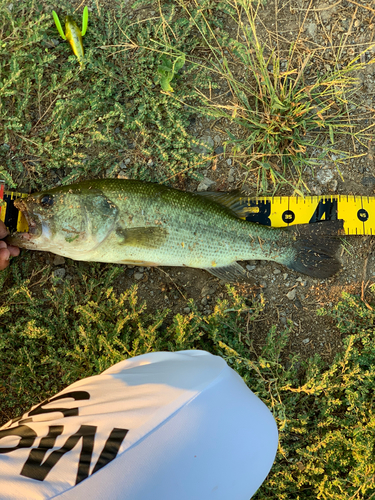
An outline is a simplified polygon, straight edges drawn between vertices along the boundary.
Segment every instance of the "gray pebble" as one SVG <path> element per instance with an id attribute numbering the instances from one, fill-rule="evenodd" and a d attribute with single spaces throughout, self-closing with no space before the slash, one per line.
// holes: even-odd
<path id="1" fill-rule="evenodd" d="M 256 266 L 254 265 L 246 265 L 246 269 L 249 271 L 252 271 L 256 269 Z"/>
<path id="2" fill-rule="evenodd" d="M 289 300 L 294 300 L 296 296 L 296 289 L 295 289 L 291 290 L 291 291 L 286 294 L 288 295 L 286 295 Z"/>
<path id="3" fill-rule="evenodd" d="M 56 265 L 64 265 L 65 263 L 65 258 L 61 256 L 57 255 L 56 255 L 53 261 L 53 264 Z"/>
<path id="4" fill-rule="evenodd" d="M 143 273 L 138 272 L 134 274 L 134 278 L 137 280 L 141 280 L 143 277 Z"/>
<path id="5" fill-rule="evenodd" d="M 275 269 L 273 272 L 274 276 L 275 275 L 281 274 L 281 271 L 279 269 Z"/>
<path id="6" fill-rule="evenodd" d="M 201 296 L 213 295 L 212 294 L 216 292 L 217 286 L 213 286 L 209 284 L 205 284 L 201 291 Z"/>
<path id="7" fill-rule="evenodd" d="M 210 189 L 216 184 L 215 181 L 210 180 L 209 178 L 205 177 L 202 182 L 198 185 L 197 190 L 198 192 L 202 191 L 206 191 L 209 189 Z"/>
<path id="8" fill-rule="evenodd" d="M 220 146 L 218 147 L 214 150 L 215 154 L 219 155 L 223 153 L 224 151 L 224 150 L 223 146 Z"/>
<path id="9" fill-rule="evenodd" d="M 375 185 L 375 177 L 373 176 L 367 176 L 369 177 L 364 177 L 361 181 L 362 185 L 366 186 L 367 187 L 371 187 Z"/>
<path id="10" fill-rule="evenodd" d="M 226 163 L 229 165 L 233 164 L 232 163 L 232 159 L 228 159 L 227 161 L 226 159 Z"/>
<path id="11" fill-rule="evenodd" d="M 325 185 L 327 184 L 334 179 L 334 175 L 332 171 L 326 168 L 321 169 L 316 175 L 316 179 L 319 180 L 317 181 L 323 185 Z"/>
<path id="12" fill-rule="evenodd" d="M 189 307 L 185 307 L 183 310 L 183 312 L 187 314 L 190 313 L 191 309 Z"/>
<path id="13" fill-rule="evenodd" d="M 304 339 L 301 341 L 305 344 L 308 344 L 310 341 L 310 339 L 308 338 Z"/>
<path id="14" fill-rule="evenodd" d="M 66 272 L 65 268 L 57 268 L 53 273 L 54 278 L 63 279 L 65 276 Z"/>
<path id="15" fill-rule="evenodd" d="M 207 305 L 207 300 L 208 299 L 204 298 L 201 300 L 201 304 L 205 306 Z"/>

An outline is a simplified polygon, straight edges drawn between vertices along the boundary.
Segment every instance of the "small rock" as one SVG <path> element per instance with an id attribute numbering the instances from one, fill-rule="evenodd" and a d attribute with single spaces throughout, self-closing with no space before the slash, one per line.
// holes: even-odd
<path id="1" fill-rule="evenodd" d="M 144 271 L 144 267 L 138 267 L 138 271 L 141 273 L 145 272 Z"/>
<path id="2" fill-rule="evenodd" d="M 314 39 L 317 33 L 317 25 L 314 23 L 312 22 L 307 25 L 307 31 L 309 35 Z"/>
<path id="3" fill-rule="evenodd" d="M 229 171 L 228 176 L 228 182 L 234 182 L 235 180 L 233 173 L 234 175 L 234 170 L 232 167 Z"/>
<path id="4" fill-rule="evenodd" d="M 134 270 L 132 269 L 127 269 L 126 271 L 126 275 L 130 277 L 134 274 Z"/>
<path id="5" fill-rule="evenodd" d="M 215 154 L 219 155 L 223 153 L 224 151 L 224 150 L 223 146 L 220 146 L 218 147 L 214 150 Z"/>
<path id="6" fill-rule="evenodd" d="M 211 188 L 216 184 L 215 181 L 213 181 L 206 177 L 205 176 L 202 182 L 198 185 L 197 190 L 198 192 L 202 191 L 206 191 L 210 188 Z"/>
<path id="7" fill-rule="evenodd" d="M 296 295 L 296 289 L 295 289 L 291 290 L 291 291 L 286 294 L 288 295 L 286 295 L 288 299 L 292 301 L 293 300 L 295 299 Z"/>
<path id="8" fill-rule="evenodd" d="M 128 176 L 126 172 L 122 170 L 118 173 L 117 178 L 120 179 L 128 179 Z"/>
<path id="9" fill-rule="evenodd" d="M 218 144 L 221 142 L 221 137 L 219 135 L 215 135 L 217 136 L 213 136 L 215 137 L 213 138 L 215 143 Z"/>
<path id="10" fill-rule="evenodd" d="M 57 266 L 58 265 L 64 265 L 65 263 L 65 258 L 61 256 L 57 255 L 56 255 L 53 261 L 53 264 Z"/>
<path id="11" fill-rule="evenodd" d="M 131 161 L 130 158 L 126 158 L 124 162 L 126 164 L 124 165 L 128 165 Z"/>
<path id="12" fill-rule="evenodd" d="M 201 296 L 204 296 L 211 295 L 216 292 L 217 287 L 210 284 L 205 284 L 201 291 Z"/>
<path id="13" fill-rule="evenodd" d="M 57 268 L 53 273 L 53 277 L 58 279 L 61 280 L 65 277 L 66 272 L 65 268 Z"/>
<path id="14" fill-rule="evenodd" d="M 205 297 L 201 300 L 201 304 L 205 306 L 207 305 L 207 299 Z"/>
<path id="15" fill-rule="evenodd" d="M 114 134 L 119 134 L 120 133 L 120 129 L 121 128 L 117 127 L 114 132 L 116 133 Z"/>
<path id="16" fill-rule="evenodd" d="M 325 185 L 332 181 L 334 177 L 334 175 L 332 171 L 326 168 L 324 168 L 318 172 L 316 176 L 316 178 L 320 184 Z"/>
<path id="17" fill-rule="evenodd" d="M 375 184 L 375 177 L 373 176 L 366 176 L 368 177 L 364 177 L 361 182 L 362 184 L 363 185 L 367 187 L 373 187 Z"/>
<path id="18" fill-rule="evenodd" d="M 281 271 L 279 269 L 275 269 L 273 272 L 274 276 L 275 275 L 281 274 Z"/>
<path id="19" fill-rule="evenodd" d="M 283 276 L 284 281 L 286 278 L 287 280 L 288 274 L 288 273 L 284 273 Z"/>
<path id="20" fill-rule="evenodd" d="M 256 266 L 254 265 L 246 265 L 246 269 L 249 271 L 252 271 L 256 269 Z"/>
<path id="21" fill-rule="evenodd" d="M 260 285 L 262 288 L 267 288 L 267 283 L 265 282 L 261 282 Z"/>
<path id="22" fill-rule="evenodd" d="M 147 164 L 149 164 L 147 165 L 151 167 L 154 166 L 154 163 L 152 159 L 150 159 Z"/>
<path id="23" fill-rule="evenodd" d="M 191 309 L 189 307 L 185 307 L 183 310 L 183 312 L 187 314 L 191 312 Z"/>
<path id="24" fill-rule="evenodd" d="M 192 150 L 199 154 L 206 155 L 211 154 L 209 153 L 213 150 L 214 144 L 214 140 L 209 136 L 203 136 L 199 138 L 199 142 L 203 144 L 201 145 L 197 145 L 192 147 Z"/>
<path id="25" fill-rule="evenodd" d="M 301 341 L 305 344 L 308 344 L 310 341 L 310 339 L 308 338 L 306 338 Z"/>
<path id="26" fill-rule="evenodd" d="M 230 166 L 232 163 L 232 159 L 228 158 L 230 159 L 226 160 L 226 163 Z"/>
<path id="27" fill-rule="evenodd" d="M 134 274 L 134 278 L 137 280 L 141 280 L 143 277 L 143 273 L 138 272 Z"/>

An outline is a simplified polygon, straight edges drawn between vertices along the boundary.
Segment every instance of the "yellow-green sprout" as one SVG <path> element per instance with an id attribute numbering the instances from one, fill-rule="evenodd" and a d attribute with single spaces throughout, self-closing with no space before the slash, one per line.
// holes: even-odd
<path id="1" fill-rule="evenodd" d="M 60 21 L 56 12 L 52 10 L 53 17 L 58 31 L 62 38 L 70 43 L 74 54 L 75 54 L 82 68 L 83 65 L 84 51 L 83 45 L 82 38 L 85 34 L 87 30 L 88 24 L 88 10 L 87 5 L 84 9 L 82 19 L 82 30 L 81 32 L 74 20 L 71 16 L 66 16 L 65 21 L 65 34 L 62 28 Z"/>

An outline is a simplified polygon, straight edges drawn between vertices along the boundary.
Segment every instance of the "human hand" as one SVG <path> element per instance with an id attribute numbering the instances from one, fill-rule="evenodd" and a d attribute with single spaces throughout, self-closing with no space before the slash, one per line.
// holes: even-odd
<path id="1" fill-rule="evenodd" d="M 12 245 L 8 245 L 5 241 L 0 241 L 0 271 L 5 269 L 9 264 L 10 256 L 18 256 L 20 252 L 19 248 Z M 4 238 L 8 233 L 5 224 L 0 220 L 0 239 Z"/>

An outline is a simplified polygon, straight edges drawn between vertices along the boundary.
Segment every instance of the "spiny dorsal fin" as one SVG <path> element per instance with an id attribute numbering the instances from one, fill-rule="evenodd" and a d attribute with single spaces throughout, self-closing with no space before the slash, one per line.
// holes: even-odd
<path id="1" fill-rule="evenodd" d="M 245 202 L 248 197 L 247 195 L 238 190 L 235 190 L 230 192 L 198 192 L 197 195 L 211 200 L 231 210 L 236 217 L 241 218 L 246 217 L 247 213 L 246 206 L 247 206 Z"/>

